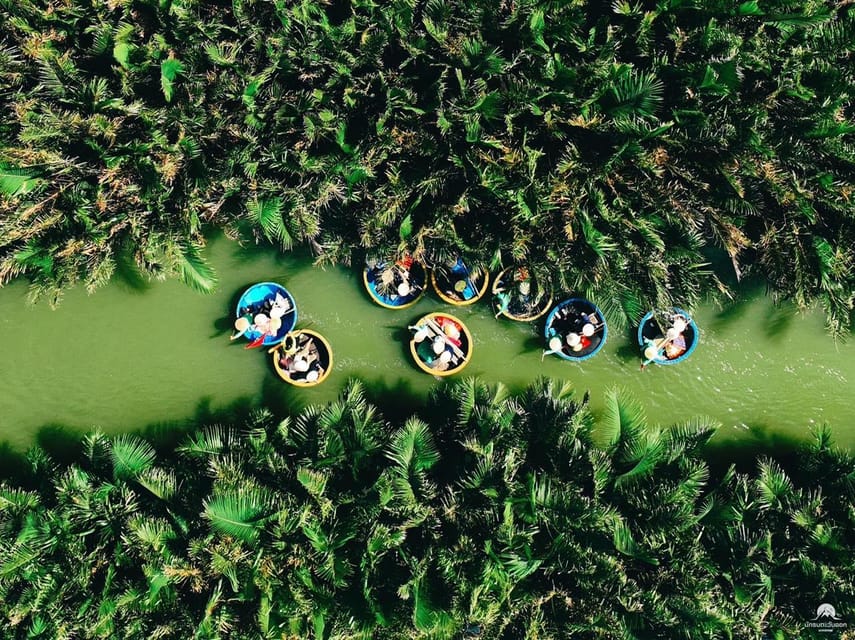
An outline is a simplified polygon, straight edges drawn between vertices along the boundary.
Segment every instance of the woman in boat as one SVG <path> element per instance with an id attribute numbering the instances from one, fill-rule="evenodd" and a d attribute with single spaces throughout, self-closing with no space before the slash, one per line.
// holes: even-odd
<path id="1" fill-rule="evenodd" d="M 415 304 L 425 292 L 427 279 L 427 273 L 422 265 L 408 256 L 395 262 L 379 262 L 367 259 L 363 277 L 365 287 L 374 302 L 384 307 L 392 309 L 400 309 L 407 308 Z"/>
<path id="2" fill-rule="evenodd" d="M 242 294 L 237 304 L 235 314 L 236 319 L 234 325 L 237 333 L 231 336 L 232 341 L 244 335 L 250 342 L 247 348 L 277 344 L 293 328 L 297 320 L 297 312 L 293 296 L 283 287 L 276 283 L 266 282 L 253 285 Z"/>
<path id="3" fill-rule="evenodd" d="M 579 298 L 571 298 L 560 303 L 553 309 L 547 319 L 544 334 L 549 348 L 542 355 L 554 354 L 565 359 L 581 361 L 592 357 L 604 346 L 607 336 L 607 327 L 601 312 L 592 302 Z"/>
<path id="4" fill-rule="evenodd" d="M 285 381 L 296 386 L 314 386 L 324 381 L 329 375 L 332 365 L 332 349 L 324 337 L 314 331 L 302 330 L 293 333 L 289 333 L 278 347 L 273 350 L 274 367 L 281 378 Z"/>
<path id="5" fill-rule="evenodd" d="M 472 353 L 473 343 L 471 335 L 465 325 L 457 318 L 448 314 L 433 313 L 423 317 L 416 325 L 408 327 L 413 333 L 410 343 L 411 352 L 416 363 L 423 371 L 438 376 L 447 376 L 461 371 L 468 363 Z"/>
<path id="6" fill-rule="evenodd" d="M 637 339 L 645 357 L 641 365 L 642 371 L 650 364 L 669 365 L 681 362 L 689 357 L 696 347 L 699 341 L 700 332 L 688 313 L 681 309 L 675 307 L 664 311 L 651 311 L 646 314 L 639 325 Z"/>
<path id="7" fill-rule="evenodd" d="M 551 288 L 543 285 L 530 272 L 526 267 L 506 268 L 499 274 L 494 283 L 492 291 L 494 296 L 493 302 L 497 319 L 501 314 L 515 321 L 531 321 L 540 317 L 548 311 L 552 301 Z"/>

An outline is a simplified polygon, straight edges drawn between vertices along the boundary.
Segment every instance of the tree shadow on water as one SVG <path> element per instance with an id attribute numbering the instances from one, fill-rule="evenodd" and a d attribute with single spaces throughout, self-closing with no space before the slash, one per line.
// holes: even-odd
<path id="1" fill-rule="evenodd" d="M 766 295 L 766 285 L 758 279 L 744 281 L 736 287 L 736 294 L 734 299 L 719 303 L 720 310 L 710 322 L 710 328 L 715 331 L 725 331 L 730 325 L 743 319 L 757 299 Z"/>
<path id="2" fill-rule="evenodd" d="M 131 249 L 128 246 L 116 253 L 115 259 L 114 282 L 118 283 L 125 290 L 137 293 L 144 293 L 151 289 L 152 283 L 139 269 L 134 261 Z"/>
<path id="3" fill-rule="evenodd" d="M 799 452 L 805 444 L 804 440 L 782 434 L 766 423 L 753 423 L 738 437 L 713 438 L 705 447 L 704 453 L 712 472 L 717 476 L 723 474 L 732 463 L 738 471 L 752 473 L 756 470 L 758 460 L 764 456 L 773 458 L 786 469 L 793 467 L 799 458 Z M 725 427 L 720 427 L 719 432 L 724 432 Z"/>
<path id="4" fill-rule="evenodd" d="M 49 454 L 53 460 L 63 465 L 69 464 L 79 459 L 82 449 L 82 442 L 85 436 L 89 431 L 55 423 L 43 426 L 38 431 L 36 437 L 36 444 Z"/>
<path id="5" fill-rule="evenodd" d="M 764 319 L 764 331 L 767 338 L 776 342 L 780 342 L 787 332 L 791 329 L 793 322 L 797 315 L 797 307 L 792 303 L 784 301 L 776 303 L 769 308 Z"/>
<path id="6" fill-rule="evenodd" d="M 370 402 L 379 408 L 384 418 L 398 424 L 402 423 L 407 419 L 420 412 L 427 406 L 427 396 L 422 392 L 414 389 L 411 383 L 404 379 L 399 379 L 392 385 L 380 379 L 369 380 L 362 377 L 361 381 L 366 391 L 366 395 Z"/>
<path id="7" fill-rule="evenodd" d="M 619 333 L 614 338 L 620 340 L 619 346 L 614 352 L 616 357 L 624 363 L 635 362 L 640 358 L 640 351 L 637 342 L 637 327 L 628 327 Z"/>
<path id="8" fill-rule="evenodd" d="M 30 466 L 24 453 L 18 450 L 6 441 L 0 444 L 0 480 L 9 480 L 25 478 L 29 476 Z"/>

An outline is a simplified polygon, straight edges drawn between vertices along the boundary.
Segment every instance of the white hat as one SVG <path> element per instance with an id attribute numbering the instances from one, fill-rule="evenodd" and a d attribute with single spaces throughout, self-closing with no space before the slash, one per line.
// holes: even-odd
<path id="1" fill-rule="evenodd" d="M 550 339 L 548 345 L 550 350 L 555 351 L 560 351 L 562 347 L 562 342 L 559 336 L 555 336 Z"/>
<path id="2" fill-rule="evenodd" d="M 573 346 L 579 344 L 581 340 L 579 334 L 572 332 L 567 335 L 566 340 L 568 345 Z"/>
<path id="3" fill-rule="evenodd" d="M 681 317 L 677 317 L 674 321 L 673 328 L 677 330 L 678 334 L 682 332 L 686 329 L 687 325 L 686 321 Z"/>
<path id="4" fill-rule="evenodd" d="M 443 351 L 439 356 L 439 360 L 442 362 L 449 362 L 451 359 L 451 353 L 448 351 Z"/>
<path id="5" fill-rule="evenodd" d="M 269 314 L 271 318 L 281 318 L 288 311 L 284 308 L 279 306 L 273 306 L 270 310 Z"/>
<path id="6" fill-rule="evenodd" d="M 644 351 L 644 355 L 646 359 L 651 360 L 655 360 L 658 355 L 658 349 L 652 345 L 647 347 Z"/>
<path id="7" fill-rule="evenodd" d="M 435 354 L 441 354 L 445 349 L 445 344 L 444 340 L 440 337 L 436 337 L 433 342 L 433 346 L 432 347 Z"/>
<path id="8" fill-rule="evenodd" d="M 299 372 L 304 372 L 308 371 L 309 367 L 309 363 L 305 358 L 295 359 L 294 366 L 295 370 Z"/>
<path id="9" fill-rule="evenodd" d="M 678 336 L 680 332 L 678 331 L 676 327 L 670 327 L 666 332 L 666 336 L 668 340 L 674 340 Z"/>
<path id="10" fill-rule="evenodd" d="M 595 330 L 594 326 L 590 323 L 586 323 L 582 328 L 582 332 L 584 335 L 589 337 L 593 335 Z"/>
<path id="11" fill-rule="evenodd" d="M 266 314 L 260 313 L 254 317 L 254 324 L 257 326 L 265 326 L 269 324 L 270 318 Z"/>
<path id="12" fill-rule="evenodd" d="M 410 285 L 406 282 L 402 282 L 397 286 L 397 291 L 400 296 L 406 296 L 410 293 L 411 289 Z"/>
<path id="13" fill-rule="evenodd" d="M 422 342 L 426 338 L 428 334 L 428 330 L 424 327 L 419 327 L 416 331 L 413 337 L 415 342 Z"/>
<path id="14" fill-rule="evenodd" d="M 305 380 L 309 382 L 313 382 L 317 380 L 319 377 L 319 372 L 316 370 L 312 370 L 307 373 Z"/>

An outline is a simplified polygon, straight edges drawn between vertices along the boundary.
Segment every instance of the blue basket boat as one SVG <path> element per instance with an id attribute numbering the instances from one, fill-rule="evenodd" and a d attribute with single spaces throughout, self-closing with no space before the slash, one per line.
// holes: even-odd
<path id="1" fill-rule="evenodd" d="M 664 311 L 658 312 L 650 311 L 643 317 L 638 327 L 637 338 L 638 344 L 641 349 L 645 360 L 643 366 L 650 363 L 661 365 L 672 365 L 683 361 L 691 355 L 699 343 L 700 331 L 690 315 L 682 309 L 673 307 Z"/>
<path id="2" fill-rule="evenodd" d="M 374 302 L 386 308 L 393 309 L 403 309 L 413 306 L 425 294 L 427 281 L 427 273 L 423 265 L 410 259 L 406 259 L 395 262 L 387 262 L 367 263 L 363 275 L 363 279 L 366 290 Z"/>
<path id="3" fill-rule="evenodd" d="M 554 307 L 547 318 L 544 331 L 548 349 L 544 354 L 553 354 L 567 360 L 576 361 L 586 360 L 597 354 L 605 344 L 607 337 L 607 328 L 602 311 L 593 303 L 583 298 L 570 298 L 561 302 Z"/>
<path id="4" fill-rule="evenodd" d="M 253 285 L 242 294 L 236 306 L 236 319 L 245 316 L 250 316 L 254 319 L 258 314 L 268 314 L 275 303 L 278 295 L 280 300 L 284 299 L 286 302 L 280 306 L 286 309 L 285 313 L 280 317 L 281 325 L 275 334 L 266 336 L 261 344 L 266 347 L 279 343 L 287 333 L 293 329 L 297 321 L 297 310 L 294 298 L 283 286 L 272 282 L 264 282 Z M 253 324 L 250 329 L 246 331 L 244 335 L 250 342 L 254 342 L 262 336 L 262 332 Z"/>
<path id="5" fill-rule="evenodd" d="M 489 281 L 489 273 L 482 270 L 476 270 L 473 276 L 473 271 L 458 257 L 455 263 L 451 264 L 444 268 L 435 268 L 431 275 L 432 284 L 437 294 L 444 302 L 456 306 L 466 306 L 474 303 L 486 293 Z"/>

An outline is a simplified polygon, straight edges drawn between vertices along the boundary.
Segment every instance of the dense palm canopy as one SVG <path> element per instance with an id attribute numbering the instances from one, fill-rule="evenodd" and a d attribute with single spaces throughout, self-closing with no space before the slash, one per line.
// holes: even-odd
<path id="1" fill-rule="evenodd" d="M 30 476 L 0 483 L 0 619 L 11 638 L 273 638 L 354 639 L 689 638 L 810 637 L 804 625 L 821 601 L 841 609 L 855 599 L 855 459 L 834 449 L 824 429 L 788 472 L 773 460 L 760 459 L 752 473 L 712 474 L 701 452 L 716 427 L 700 419 L 666 429 L 652 428 L 633 399 L 614 392 L 597 430 L 600 447 L 592 443 L 593 417 L 565 386 L 542 380 L 519 395 L 467 379 L 434 393 L 423 416 L 390 423 L 367 401 L 361 385 L 353 382 L 336 402 L 279 420 L 265 410 L 254 413 L 243 425 L 210 425 L 189 436 L 178 448 L 159 452 L 138 436 L 86 437 L 78 462 L 61 465 L 36 448 L 28 456 Z"/>
<path id="2" fill-rule="evenodd" d="M 696 2 L 692 0 L 596 2 L 413 0 L 272 1 L 112 0 L 105 3 L 0 0 L 0 198 L 0 282 L 25 273 L 39 292 L 58 297 L 63 287 L 80 279 L 95 288 L 125 259 L 154 275 L 176 274 L 203 291 L 215 287 L 215 277 L 199 254 L 204 223 L 217 224 L 236 237 L 311 246 L 323 261 L 349 261 L 355 249 L 385 254 L 409 251 L 434 264 L 460 252 L 474 265 L 523 261 L 548 267 L 563 287 L 595 297 L 608 315 L 636 320 L 644 307 L 674 302 L 689 305 L 733 275 L 756 274 L 776 293 L 804 305 L 820 300 L 835 333 L 850 327 L 855 282 L 852 249 L 855 244 L 855 123 L 853 111 L 855 20 L 851 3 L 823 1 Z M 717 273 L 708 266 L 716 251 L 726 258 L 727 269 Z"/>

